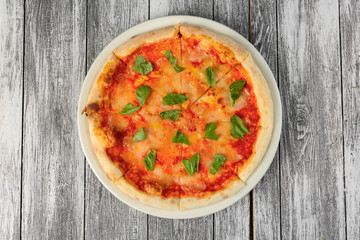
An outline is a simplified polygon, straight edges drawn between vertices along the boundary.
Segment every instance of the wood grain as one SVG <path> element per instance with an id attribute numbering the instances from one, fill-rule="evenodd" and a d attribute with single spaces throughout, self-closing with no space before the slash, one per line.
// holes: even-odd
<path id="1" fill-rule="evenodd" d="M 1 155 L 0 166 L 0 228 L 1 238 L 6 239 L 20 239 L 21 189 L 21 164 L 22 142 L 22 109 L 23 75 L 23 36 L 24 22 L 23 1 L 17 1 L 1 0 L 0 5 L 2 8 L 0 15 L 0 87 L 1 91 L 0 98 L 0 157 Z"/>
<path id="2" fill-rule="evenodd" d="M 166 219 L 149 216 L 149 239 L 213 239 L 213 215 L 209 215 L 204 217 L 186 220 L 176 220 Z M 155 18 L 170 15 L 194 15 L 211 19 L 213 18 L 213 2 L 201 0 L 199 1 L 190 1 L 186 0 L 176 1 L 175 0 L 169 1 L 158 1 L 150 0 L 150 18 Z"/>
<path id="3" fill-rule="evenodd" d="M 214 214 L 214 239 L 249 239 L 252 234 L 252 228 L 250 224 L 251 220 L 250 209 L 251 211 L 251 202 L 250 193 L 236 203 L 224 210 Z M 246 38 L 249 38 L 249 2 L 244 0 L 240 1 L 233 1 L 225 0 L 227 1 L 215 0 L 214 5 L 214 20 L 224 24 L 236 31 Z"/>
<path id="4" fill-rule="evenodd" d="M 280 239 L 281 235 L 280 230 L 280 200 L 279 155 L 278 151 L 268 171 L 263 178 L 253 190 L 253 214 L 254 236 L 258 239 Z M 250 17 L 251 27 L 251 42 L 258 50 L 262 55 L 270 67 L 276 79 L 277 77 L 277 36 L 276 13 L 276 1 L 252 0 L 250 5 L 251 11 Z"/>
<path id="5" fill-rule="evenodd" d="M 347 226 L 347 239 L 360 239 L 360 151 L 360 44 L 360 1 L 340 1 L 340 20 L 342 63 L 342 76 L 343 98 L 343 111 L 344 127 L 343 131 L 344 137 L 345 181 L 346 205 L 346 210 L 347 216 L 346 220 Z"/>
<path id="6" fill-rule="evenodd" d="M 280 0 L 278 6 L 278 20 L 279 78 L 283 107 L 283 129 L 280 147 L 281 171 L 281 209 L 282 239 L 345 239 L 345 219 L 343 169 L 341 102 L 341 92 L 338 7 L 338 2 L 334 0 L 324 0 L 304 2 Z"/>
<path id="7" fill-rule="evenodd" d="M 22 239 L 78 239 L 83 237 L 84 189 L 84 160 L 77 133 L 76 118 L 76 104 L 85 72 L 85 1 L 50 1 L 44 2 L 26 1 L 24 86 L 23 174 Z"/>
<path id="8" fill-rule="evenodd" d="M 213 0 L 150 0 L 150 17 L 151 19 L 164 16 L 171 15 L 192 15 L 210 19 L 214 18 L 213 17 Z"/>
<path id="9" fill-rule="evenodd" d="M 85 206 L 86 210 L 85 215 L 85 239 L 147 239 L 147 215 L 129 207 L 113 196 L 100 182 L 86 163 L 86 191 Z M 148 0 L 136 1 L 127 0 L 123 1 L 107 1 L 98 1 L 88 5 L 87 22 L 87 70 L 95 58 L 108 43 L 124 31 L 131 27 L 148 19 Z"/>

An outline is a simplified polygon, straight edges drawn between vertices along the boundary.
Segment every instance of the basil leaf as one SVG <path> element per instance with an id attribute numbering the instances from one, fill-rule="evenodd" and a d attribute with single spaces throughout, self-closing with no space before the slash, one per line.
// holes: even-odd
<path id="1" fill-rule="evenodd" d="M 140 128 L 136 134 L 134 136 L 132 140 L 132 142 L 137 142 L 143 140 L 147 139 L 146 138 L 146 135 L 143 129 L 144 128 Z"/>
<path id="2" fill-rule="evenodd" d="M 231 127 L 230 134 L 235 138 L 239 139 L 239 138 L 243 139 L 245 134 L 249 133 L 248 129 L 243 125 L 242 121 L 238 116 L 234 114 L 230 119 Z"/>
<path id="3" fill-rule="evenodd" d="M 143 162 L 147 171 L 153 171 L 155 167 L 156 153 L 156 151 L 155 150 L 151 150 L 148 154 L 144 159 Z"/>
<path id="4" fill-rule="evenodd" d="M 120 114 L 130 114 L 135 112 L 139 110 L 140 108 L 141 107 L 136 107 L 131 104 L 131 103 L 127 103 L 129 104 L 125 105 L 123 109 L 119 112 L 117 113 Z"/>
<path id="5" fill-rule="evenodd" d="M 180 113 L 180 110 L 172 110 L 168 111 L 165 111 L 160 113 L 160 116 L 162 120 L 167 119 L 169 119 L 173 121 L 177 121 L 179 117 Z"/>
<path id="6" fill-rule="evenodd" d="M 187 173 L 191 176 L 196 172 L 198 171 L 199 167 L 199 157 L 200 159 L 199 153 L 196 153 L 188 160 L 183 159 L 182 162 L 183 165 Z"/>
<path id="7" fill-rule="evenodd" d="M 153 70 L 154 67 L 152 63 L 148 61 L 146 61 L 142 55 L 138 55 L 135 62 L 133 69 L 134 71 L 143 74 L 141 75 L 146 75 Z"/>
<path id="8" fill-rule="evenodd" d="M 180 104 L 186 102 L 189 98 L 186 96 L 181 94 L 169 93 L 168 95 L 163 98 L 163 104 L 166 105 L 171 105 Z"/>
<path id="9" fill-rule="evenodd" d="M 140 105 L 144 107 L 145 101 L 151 91 L 151 88 L 147 86 L 143 85 L 139 86 L 139 87 L 136 92 L 136 95 Z"/>
<path id="10" fill-rule="evenodd" d="M 182 134 L 178 131 L 176 131 L 176 133 L 172 140 L 173 143 L 183 143 L 187 145 L 190 145 L 191 144 L 188 140 L 185 135 Z"/>
<path id="11" fill-rule="evenodd" d="M 205 130 L 205 134 L 204 138 L 206 138 L 214 140 L 218 140 L 219 136 L 215 133 L 216 125 L 216 123 L 214 122 L 210 122 L 212 123 L 207 123 L 206 126 Z"/>
<path id="12" fill-rule="evenodd" d="M 208 84 L 213 87 L 215 87 L 216 81 L 215 76 L 215 72 L 213 68 L 212 67 L 208 67 L 206 70 L 206 75 Z"/>
<path id="13" fill-rule="evenodd" d="M 216 154 L 215 154 L 213 158 L 213 161 L 210 168 L 210 174 L 215 175 L 218 170 L 222 167 L 226 160 L 226 157 L 224 155 Z"/>
<path id="14" fill-rule="evenodd" d="M 177 65 L 177 61 L 171 52 L 170 49 L 166 51 L 165 54 L 165 55 L 169 61 L 173 66 L 176 72 L 178 73 L 184 70 L 186 68 Z"/>
<path id="15" fill-rule="evenodd" d="M 231 105 L 234 106 L 235 102 L 240 96 L 241 91 L 246 83 L 246 81 L 244 80 L 239 80 L 234 82 L 228 87 L 230 88 L 230 92 L 229 94 Z"/>

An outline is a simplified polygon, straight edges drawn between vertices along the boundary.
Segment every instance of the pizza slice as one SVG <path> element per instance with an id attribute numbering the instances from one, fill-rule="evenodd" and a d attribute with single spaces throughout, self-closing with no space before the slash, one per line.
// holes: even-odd
<path id="1" fill-rule="evenodd" d="M 229 38 L 215 34 L 202 28 L 184 25 L 180 27 L 181 41 L 181 63 L 185 70 L 181 73 L 182 83 L 182 91 L 191 98 L 188 106 L 193 103 L 205 93 L 210 86 L 215 87 L 216 85 L 216 79 L 220 79 L 235 66 L 241 62 L 248 54 L 247 50 L 238 45 Z M 228 47 L 234 47 L 233 51 Z"/>
<path id="2" fill-rule="evenodd" d="M 236 192 L 244 186 L 244 182 L 239 179 L 227 165 L 224 165 L 225 157 L 212 147 L 208 140 L 204 138 L 203 132 L 196 131 L 184 131 L 184 133 L 191 145 L 183 144 L 182 155 L 182 167 L 180 170 L 180 210 L 196 208 L 212 204 L 228 197 Z"/>
<path id="3" fill-rule="evenodd" d="M 176 127 L 172 121 L 161 121 L 160 116 L 148 115 L 141 115 L 143 123 L 139 122 L 136 127 L 144 130 L 144 137 L 140 138 L 136 142 L 123 140 L 124 145 L 122 157 L 131 166 L 115 184 L 126 193 L 132 197 L 148 204 L 169 209 L 179 209 L 179 181 L 178 166 L 181 159 L 181 144 L 172 143 L 172 139 L 176 132 Z"/>
<path id="4" fill-rule="evenodd" d="M 148 97 L 138 104 L 142 106 L 139 113 L 153 114 L 157 115 L 165 111 L 176 110 L 180 110 L 180 105 L 171 103 L 164 104 L 164 98 L 170 94 L 170 97 L 181 93 L 181 84 L 180 71 L 182 68 L 176 63 L 180 61 L 180 39 L 177 28 L 171 27 L 133 38 L 130 44 L 128 44 L 114 51 L 117 57 L 119 58 L 131 69 L 134 76 L 133 88 L 136 89 L 136 97 L 143 95 Z"/>

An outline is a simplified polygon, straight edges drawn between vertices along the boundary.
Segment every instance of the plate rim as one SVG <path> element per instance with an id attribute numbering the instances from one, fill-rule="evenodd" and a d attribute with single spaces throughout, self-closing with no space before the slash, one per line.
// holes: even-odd
<path id="1" fill-rule="evenodd" d="M 218 22 L 208 19 L 199 17 L 182 15 L 174 15 L 157 18 L 143 22 L 130 28 L 119 35 L 106 46 L 95 59 L 88 71 L 84 81 L 83 81 L 77 107 L 77 116 L 78 134 L 83 152 L 92 170 L 103 185 L 119 200 L 129 206 L 139 211 L 158 217 L 173 219 L 187 219 L 205 216 L 222 210 L 234 204 L 250 192 L 261 180 L 269 168 L 275 156 L 279 144 L 282 125 L 282 107 L 279 90 L 273 74 L 270 68 L 258 50 L 245 38 L 234 30 Z M 271 140 L 262 160 L 254 171 L 247 180 L 244 187 L 237 193 L 219 202 L 206 206 L 198 208 L 186 210 L 169 210 L 156 208 L 145 204 L 128 196 L 117 187 L 107 178 L 105 173 L 99 163 L 91 145 L 90 137 L 87 119 L 81 112 L 87 102 L 89 92 L 93 84 L 96 80 L 101 70 L 111 55 L 112 51 L 127 41 L 133 36 L 158 29 L 175 25 L 180 22 L 191 25 L 203 27 L 215 32 L 228 36 L 248 50 L 264 76 L 269 86 L 273 100 L 274 110 L 274 126 Z"/>

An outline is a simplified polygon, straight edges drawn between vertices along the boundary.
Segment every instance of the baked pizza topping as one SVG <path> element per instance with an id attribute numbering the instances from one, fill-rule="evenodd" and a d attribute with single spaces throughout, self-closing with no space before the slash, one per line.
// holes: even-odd
<path id="1" fill-rule="evenodd" d="M 141 75 L 146 75 L 153 70 L 154 67 L 152 63 L 148 61 L 146 61 L 142 55 L 138 55 L 135 62 L 133 69 L 134 71 L 143 74 Z"/>
<path id="2" fill-rule="evenodd" d="M 207 81 L 210 86 L 215 87 L 216 82 L 215 75 L 215 71 L 212 67 L 208 67 L 207 69 L 206 67 L 206 73 Z"/>
<path id="3" fill-rule="evenodd" d="M 94 148 L 101 149 L 96 153 L 110 179 L 119 179 L 112 176 L 108 166 L 112 163 L 121 173 L 121 180 L 116 184 L 125 191 L 131 191 L 140 200 L 144 194 L 149 197 L 158 197 L 163 200 L 180 199 L 180 209 L 188 208 L 192 198 L 205 199 L 209 196 L 219 196 L 224 197 L 243 186 L 243 182 L 240 175 L 248 169 L 256 154 L 256 146 L 264 128 L 260 124 L 263 117 L 259 103 L 258 90 L 252 70 L 244 63 L 248 56 L 246 49 L 241 56 L 241 49 L 238 45 L 227 46 L 228 40 L 222 42 L 213 35 L 199 34 L 194 33 L 191 27 L 180 26 L 181 36 L 176 31 L 172 35 L 170 29 L 164 30 L 166 37 L 155 38 L 156 34 L 150 34 L 141 41 L 136 37 L 133 44 L 114 51 L 115 56 L 107 63 L 94 86 L 94 92 L 99 92 L 96 98 L 89 98 L 89 104 L 83 109 L 89 118 L 90 127 Z M 102 150 L 106 156 L 101 155 Z"/>
<path id="4" fill-rule="evenodd" d="M 214 122 L 210 122 L 212 123 L 207 123 L 205 129 L 205 134 L 204 138 L 215 140 L 218 140 L 219 136 L 215 133 L 216 125 L 216 123 Z"/>
<path id="5" fill-rule="evenodd" d="M 173 105 L 180 104 L 186 102 L 189 98 L 186 96 L 182 94 L 170 93 L 168 95 L 163 98 L 163 104 L 166 105 Z"/>
<path id="6" fill-rule="evenodd" d="M 146 139 L 146 135 L 143 129 L 144 128 L 140 128 L 136 134 L 134 136 L 132 140 L 132 142 L 136 142 L 141 141 Z"/>
<path id="7" fill-rule="evenodd" d="M 226 160 L 226 157 L 223 155 L 219 154 L 215 154 L 213 160 L 213 161 L 210 168 L 210 174 L 215 175 L 218 170 L 223 166 Z"/>
<path id="8" fill-rule="evenodd" d="M 138 89 L 136 91 L 136 96 L 138 100 L 140 106 L 144 106 L 146 99 L 150 93 L 151 92 L 151 88 L 145 85 L 140 85 Z"/>
<path id="9" fill-rule="evenodd" d="M 148 155 L 144 158 L 143 162 L 147 171 L 153 171 L 155 167 L 156 153 L 156 151 L 155 150 L 151 150 Z"/>
<path id="10" fill-rule="evenodd" d="M 185 70 L 185 68 L 180 66 L 178 66 L 177 61 L 171 52 L 170 48 L 169 51 L 168 49 L 165 53 L 165 55 L 169 61 L 173 66 L 176 72 L 178 73 L 184 70 Z"/>
<path id="11" fill-rule="evenodd" d="M 242 79 L 237 81 L 236 81 L 230 84 L 229 88 L 230 90 L 229 96 L 230 98 L 231 105 L 234 106 L 236 100 L 240 97 L 241 91 L 246 83 L 246 81 Z"/>
<path id="12" fill-rule="evenodd" d="M 242 121 L 238 116 L 234 114 L 230 119 L 231 125 L 231 129 L 230 134 L 235 138 L 239 139 L 239 138 L 243 139 L 245 134 L 249 133 L 248 129 L 244 126 Z"/>
<path id="13" fill-rule="evenodd" d="M 198 153 L 196 153 L 189 159 L 188 160 L 184 159 L 183 158 L 182 163 L 187 173 L 191 176 L 196 172 L 197 172 L 199 168 L 199 164 L 200 156 Z"/>
<path id="14" fill-rule="evenodd" d="M 186 136 L 178 131 L 176 131 L 175 135 L 172 140 L 173 143 L 182 143 L 188 145 L 190 145 L 191 144 L 186 137 Z"/>
<path id="15" fill-rule="evenodd" d="M 133 106 L 131 103 L 129 103 L 125 105 L 123 109 L 119 112 L 117 113 L 120 114 L 130 114 L 138 111 L 139 109 L 140 111 L 140 107 Z"/>
<path id="16" fill-rule="evenodd" d="M 160 116 L 162 120 L 167 119 L 169 119 L 173 121 L 177 121 L 180 115 L 180 110 L 168 110 L 170 111 L 165 111 L 160 113 Z"/>

